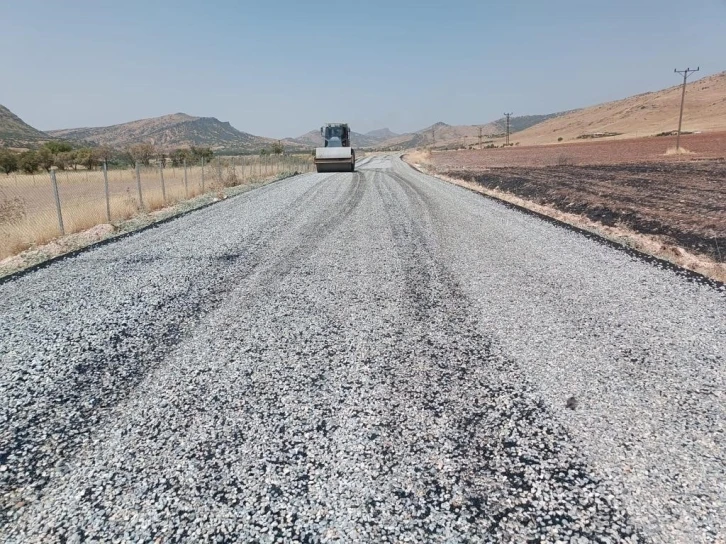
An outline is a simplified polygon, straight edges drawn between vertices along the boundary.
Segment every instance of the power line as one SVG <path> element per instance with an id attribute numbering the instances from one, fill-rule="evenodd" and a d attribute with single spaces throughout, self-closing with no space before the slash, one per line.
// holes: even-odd
<path id="1" fill-rule="evenodd" d="M 700 70 L 700 66 L 693 70 L 689 68 L 680 71 L 674 68 L 674 73 L 677 73 L 683 75 L 683 82 L 681 103 L 677 136 L 676 151 L 680 151 L 680 141 L 685 97 L 686 87 L 688 78 L 691 74 Z"/>
<path id="2" fill-rule="evenodd" d="M 508 146 L 510 145 L 510 118 L 512 114 L 511 112 L 509 113 L 504 113 L 504 114 L 506 118 L 506 141 L 505 145 Z"/>

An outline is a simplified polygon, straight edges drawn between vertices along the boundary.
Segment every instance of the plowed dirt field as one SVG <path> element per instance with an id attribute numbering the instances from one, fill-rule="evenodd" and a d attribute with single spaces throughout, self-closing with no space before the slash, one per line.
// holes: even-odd
<path id="1" fill-rule="evenodd" d="M 624 227 L 642 234 L 653 235 L 667 244 L 675 245 L 722 263 L 726 261 L 726 158 L 726 133 L 689 135 L 683 138 L 681 145 L 694 153 L 685 155 L 663 155 L 671 138 L 653 138 L 634 140 L 473 151 L 435 153 L 428 159 L 429 167 L 439 174 L 476 183 L 486 188 L 507 192 L 529 201 L 565 212 L 584 216 L 603 225 Z"/>

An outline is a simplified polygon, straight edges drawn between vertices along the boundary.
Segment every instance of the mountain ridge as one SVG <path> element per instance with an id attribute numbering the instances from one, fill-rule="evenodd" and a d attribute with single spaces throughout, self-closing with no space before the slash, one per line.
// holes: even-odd
<path id="1" fill-rule="evenodd" d="M 0 147 L 26 147 L 29 145 L 35 145 L 52 139 L 51 136 L 29 125 L 5 106 L 0 105 Z"/>
<path id="2" fill-rule="evenodd" d="M 106 145 L 119 148 L 142 142 L 151 143 L 162 149 L 170 149 L 178 147 L 199 146 L 208 146 L 215 150 L 235 149 L 247 150 L 272 144 L 275 140 L 254 135 L 237 130 L 228 122 L 224 122 L 214 117 L 204 117 L 192 116 L 185 113 L 175 113 L 162 116 L 137 120 L 103 127 L 83 127 L 68 129 L 51 130 L 47 133 L 54 137 L 76 142 L 90 142 L 97 145 Z"/>

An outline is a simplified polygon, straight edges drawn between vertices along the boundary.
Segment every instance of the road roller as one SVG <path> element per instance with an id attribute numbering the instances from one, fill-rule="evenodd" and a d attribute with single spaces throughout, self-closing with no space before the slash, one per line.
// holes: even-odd
<path id="1" fill-rule="evenodd" d="M 324 147 L 320 147 L 316 148 L 314 163 L 318 172 L 355 172 L 355 152 L 351 146 L 351 132 L 348 124 L 342 123 L 329 123 L 321 128 L 321 135 L 324 141 Z"/>

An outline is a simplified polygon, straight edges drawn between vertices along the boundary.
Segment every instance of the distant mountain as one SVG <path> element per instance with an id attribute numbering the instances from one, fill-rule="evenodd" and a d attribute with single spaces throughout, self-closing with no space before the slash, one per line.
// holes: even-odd
<path id="1" fill-rule="evenodd" d="M 513 133 L 525 130 L 533 126 L 551 119 L 563 116 L 579 110 L 572 110 L 568 111 L 542 115 L 537 115 L 515 116 L 510 117 L 510 133 Z M 499 132 L 506 132 L 506 118 L 503 117 L 493 122 L 493 123 Z"/>
<path id="2" fill-rule="evenodd" d="M 473 137 L 478 136 L 479 130 L 479 126 L 453 126 L 443 122 L 437 122 L 437 123 L 413 133 L 400 135 L 379 143 L 379 147 L 390 149 L 409 149 L 426 146 L 443 147 L 454 145 L 459 145 L 459 143 Z M 486 135 L 496 130 L 496 127 L 491 123 L 485 125 L 481 125 L 483 134 Z"/>
<path id="3" fill-rule="evenodd" d="M 286 138 L 283 142 L 289 143 L 293 143 L 311 148 L 319 147 L 323 142 L 319 129 L 310 131 L 296 138 Z"/>
<path id="4" fill-rule="evenodd" d="M 323 139 L 318 128 L 296 138 L 289 138 L 284 140 L 284 142 L 309 148 L 319 147 L 323 145 Z M 363 134 L 352 131 L 351 135 L 352 145 L 355 148 L 366 148 L 375 146 L 383 140 L 369 133 Z M 389 129 L 380 129 L 384 131 Z"/>
<path id="5" fill-rule="evenodd" d="M 479 144 L 479 136 L 481 132 L 481 142 L 486 142 L 501 136 L 506 130 L 506 119 L 502 118 L 482 125 L 450 125 L 442 121 L 413 133 L 399 135 L 378 143 L 378 148 L 400 150 L 411 149 L 419 147 L 432 147 L 440 149 L 466 147 Z M 562 116 L 571 112 L 561 112 L 545 115 L 514 116 L 510 117 L 510 132 L 515 133 L 556 117 Z"/>
<path id="6" fill-rule="evenodd" d="M 0 147 L 17 147 L 21 148 L 35 145 L 52 139 L 49 135 L 30 126 L 4 106 L 0 105 Z"/>
<path id="7" fill-rule="evenodd" d="M 373 130 L 366 133 L 365 132 L 365 136 L 379 141 L 383 141 L 391 139 L 399 136 L 399 134 L 393 132 L 387 128 L 383 128 L 381 129 Z"/>
<path id="8" fill-rule="evenodd" d="M 50 135 L 72 141 L 87 142 L 119 148 L 123 148 L 136 143 L 147 142 L 164 149 L 192 146 L 208 146 L 216 150 L 251 150 L 265 147 L 276 140 L 255 136 L 238 130 L 231 126 L 229 122 L 223 122 L 213 117 L 197 117 L 179 113 L 160 117 L 140 120 L 106 127 L 82 128 L 55 130 L 47 131 Z"/>

